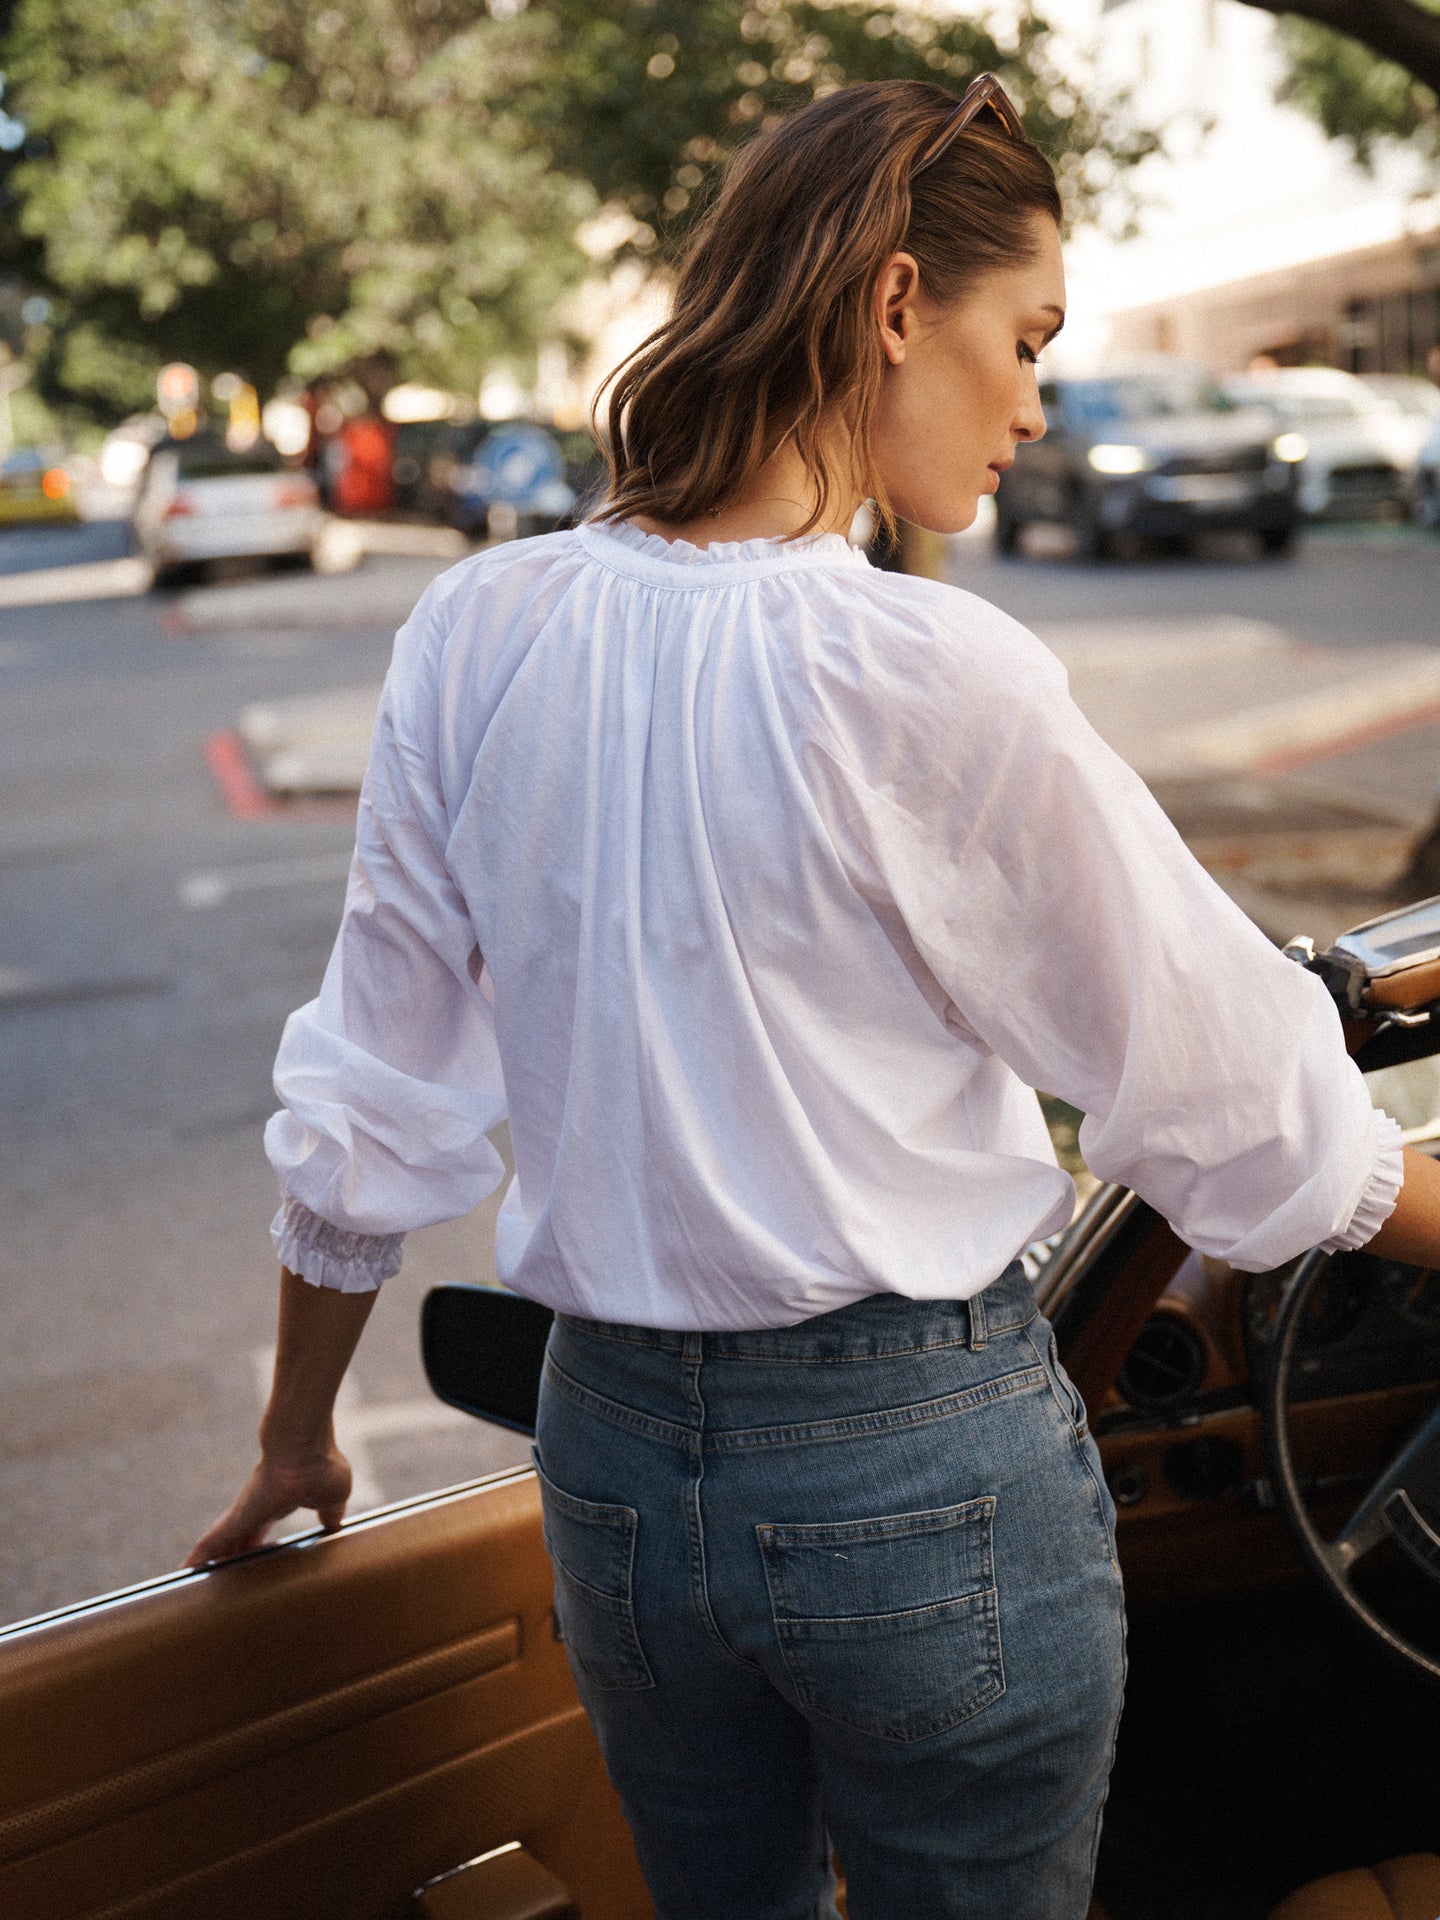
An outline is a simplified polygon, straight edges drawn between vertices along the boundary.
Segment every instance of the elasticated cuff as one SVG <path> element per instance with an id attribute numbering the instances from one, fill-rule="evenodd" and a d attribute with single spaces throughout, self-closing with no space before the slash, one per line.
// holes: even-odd
<path id="1" fill-rule="evenodd" d="M 1375 1155 L 1371 1170 L 1347 1227 L 1321 1244 L 1321 1251 L 1333 1253 L 1358 1249 L 1368 1243 L 1393 1211 L 1403 1180 L 1403 1157 L 1402 1130 L 1390 1115 L 1376 1108 L 1374 1112 L 1375 1132 Z"/>
<path id="2" fill-rule="evenodd" d="M 403 1234 L 369 1235 L 339 1228 L 318 1216 L 282 1189 L 282 1204 L 270 1226 L 271 1237 L 282 1265 L 311 1284 L 346 1293 L 373 1291 L 399 1271 L 402 1261 Z"/>

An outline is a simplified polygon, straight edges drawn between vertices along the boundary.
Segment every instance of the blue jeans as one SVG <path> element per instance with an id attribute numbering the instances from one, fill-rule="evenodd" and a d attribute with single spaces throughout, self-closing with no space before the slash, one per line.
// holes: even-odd
<path id="1" fill-rule="evenodd" d="M 850 1920 L 1083 1920 L 1122 1695 L 1124 1619 L 1111 1507 L 1082 1409 L 1018 1264 L 971 1304 L 874 1296 L 785 1330 L 687 1335 L 559 1317 L 551 1337 L 541 1395 L 536 1452 L 560 1629 L 579 1690 L 634 1834 L 658 1920 L 834 1920 L 830 1843 L 847 1877 Z"/>

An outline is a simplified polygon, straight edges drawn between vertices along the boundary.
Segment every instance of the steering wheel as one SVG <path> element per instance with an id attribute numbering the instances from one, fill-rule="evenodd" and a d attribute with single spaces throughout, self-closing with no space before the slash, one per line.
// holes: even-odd
<path id="1" fill-rule="evenodd" d="M 1303 1258 L 1281 1302 L 1271 1347 L 1263 1413 L 1265 1450 L 1278 1505 L 1305 1562 L 1346 1611 L 1397 1655 L 1433 1679 L 1440 1680 L 1440 1659 L 1422 1649 L 1378 1616 L 1355 1589 L 1352 1575 L 1360 1560 L 1389 1539 L 1434 1582 L 1440 1582 L 1440 1399 L 1379 1475 L 1333 1540 L 1321 1536 L 1306 1506 L 1294 1464 L 1288 1415 L 1289 1388 L 1306 1308 L 1332 1257 L 1317 1250 Z"/>

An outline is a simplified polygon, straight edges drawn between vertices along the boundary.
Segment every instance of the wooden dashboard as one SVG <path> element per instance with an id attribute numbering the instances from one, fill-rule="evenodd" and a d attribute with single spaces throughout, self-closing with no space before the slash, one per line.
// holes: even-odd
<path id="1" fill-rule="evenodd" d="M 1249 1275 L 1190 1253 L 1144 1327 L 1092 1421 L 1117 1513 L 1119 1551 L 1132 1603 L 1198 1598 L 1300 1578 L 1304 1570 L 1275 1507 L 1263 1453 L 1260 1409 L 1267 1336 L 1290 1269 L 1271 1275 Z M 1407 1433 L 1433 1402 L 1440 1375 L 1440 1276 L 1359 1255 L 1339 1257 L 1318 1297 L 1297 1373 L 1298 1393 L 1291 1410 L 1295 1454 L 1321 1530 L 1337 1531 Z"/>

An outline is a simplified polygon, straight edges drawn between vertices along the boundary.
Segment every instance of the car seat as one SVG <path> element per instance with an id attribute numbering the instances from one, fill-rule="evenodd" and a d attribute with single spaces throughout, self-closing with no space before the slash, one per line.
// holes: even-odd
<path id="1" fill-rule="evenodd" d="M 1440 1856 L 1421 1852 L 1392 1859 L 1370 1869 L 1353 1869 L 1325 1876 L 1293 1892 L 1272 1910 L 1269 1920 L 1436 1920 L 1440 1913 Z"/>

